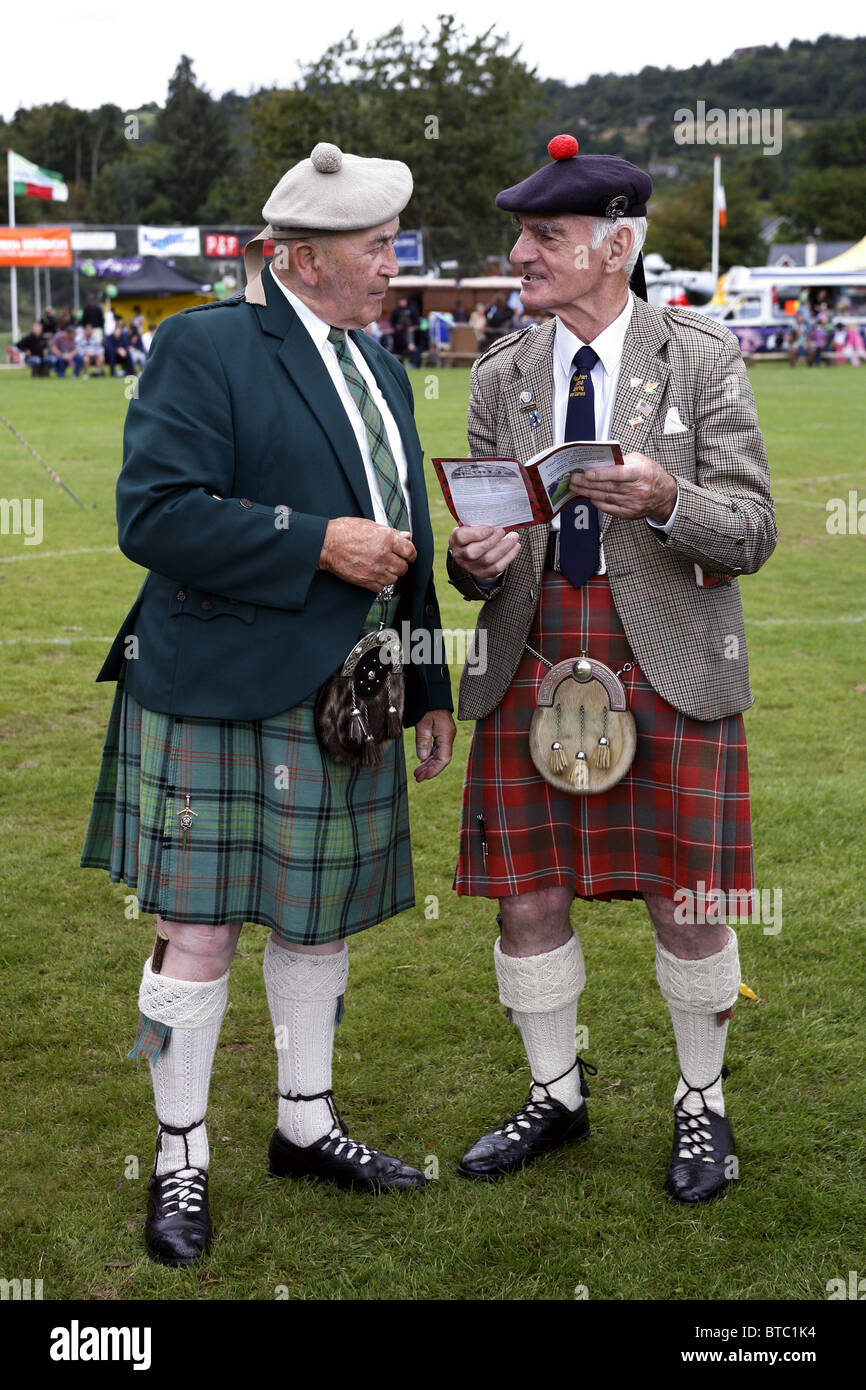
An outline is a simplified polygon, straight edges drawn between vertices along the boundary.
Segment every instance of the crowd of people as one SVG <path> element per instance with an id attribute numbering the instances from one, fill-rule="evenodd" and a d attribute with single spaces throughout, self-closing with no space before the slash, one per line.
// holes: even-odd
<path id="1" fill-rule="evenodd" d="M 389 314 L 384 314 L 367 330 L 374 339 L 405 364 L 419 368 L 436 344 L 431 342 L 431 319 L 424 314 L 419 301 L 403 296 Z M 504 335 L 530 326 L 538 322 L 536 317 L 523 313 L 518 297 L 500 294 L 488 305 L 478 301 L 468 313 L 461 298 L 457 298 L 453 312 L 443 315 L 451 324 L 467 324 L 474 330 L 479 353 L 485 351 Z"/>
<path id="2" fill-rule="evenodd" d="M 69 371 L 75 378 L 93 376 L 137 375 L 143 366 L 155 331 L 155 325 L 147 324 L 139 307 L 135 306 L 129 323 L 107 303 L 105 307 L 99 305 L 96 295 L 91 294 L 77 318 L 70 306 L 56 314 L 50 304 L 16 345 L 34 377 L 65 377 Z"/>
<path id="3" fill-rule="evenodd" d="M 800 357 L 805 358 L 807 366 L 829 365 L 835 362 L 849 361 L 853 367 L 859 366 L 861 359 L 866 360 L 866 349 L 861 331 L 856 324 L 838 321 L 834 326 L 829 308 L 821 308 L 813 317 L 805 305 L 801 305 L 786 336 L 786 347 L 790 366 L 794 367 Z"/>

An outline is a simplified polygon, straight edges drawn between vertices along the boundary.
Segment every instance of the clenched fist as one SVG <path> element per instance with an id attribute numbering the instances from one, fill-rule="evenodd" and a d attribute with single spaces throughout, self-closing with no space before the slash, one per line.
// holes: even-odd
<path id="1" fill-rule="evenodd" d="M 377 593 L 386 585 L 394 583 L 407 572 L 408 566 L 416 557 L 417 553 L 409 534 L 365 518 L 341 517 L 328 522 L 318 565 L 319 569 L 329 571 L 345 581 Z"/>

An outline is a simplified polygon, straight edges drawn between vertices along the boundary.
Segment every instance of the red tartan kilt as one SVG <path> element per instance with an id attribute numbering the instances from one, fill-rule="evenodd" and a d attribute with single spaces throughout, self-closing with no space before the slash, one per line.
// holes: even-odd
<path id="1" fill-rule="evenodd" d="M 711 894 L 750 891 L 754 888 L 748 769 L 744 723 L 740 713 L 714 721 L 697 721 L 674 709 L 653 690 L 637 666 L 621 677 L 637 727 L 637 752 L 626 777 L 606 793 L 582 796 L 561 793 L 538 775 L 529 753 L 529 730 L 538 690 L 548 668 L 526 652 L 499 708 L 476 724 L 464 782 L 459 857 L 454 886 L 459 895 L 510 896 L 556 885 L 573 886 L 576 896 L 589 899 L 632 898 L 650 892 L 673 898 L 677 889 L 690 889 L 712 911 Z M 617 671 L 634 658 L 614 606 L 607 576 L 594 576 L 578 591 L 553 571 L 546 571 L 535 621 L 528 642 L 553 664 L 585 651 Z M 478 816 L 483 814 L 488 853 L 485 865 Z"/>

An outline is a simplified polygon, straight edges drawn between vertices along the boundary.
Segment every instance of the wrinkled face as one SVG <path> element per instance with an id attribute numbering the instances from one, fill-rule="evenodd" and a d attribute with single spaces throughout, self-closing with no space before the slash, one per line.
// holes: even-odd
<path id="1" fill-rule="evenodd" d="M 602 265 L 605 258 L 605 247 L 591 248 L 592 219 L 575 214 L 517 214 L 514 218 L 520 234 L 510 254 L 511 261 L 522 270 L 521 298 L 527 313 L 543 310 L 554 314 L 558 309 L 573 305 L 597 288 L 603 277 Z"/>
<path id="2" fill-rule="evenodd" d="M 379 318 L 390 279 L 399 272 L 393 244 L 399 230 L 399 217 L 394 219 L 375 228 L 323 238 L 318 244 L 321 249 L 322 268 L 319 289 L 322 306 L 328 305 L 327 319 L 335 327 L 362 329 Z"/>

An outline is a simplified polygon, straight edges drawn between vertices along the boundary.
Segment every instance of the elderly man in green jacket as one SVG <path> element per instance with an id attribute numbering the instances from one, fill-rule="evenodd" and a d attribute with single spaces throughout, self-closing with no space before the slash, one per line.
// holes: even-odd
<path id="1" fill-rule="evenodd" d="M 205 1115 L 212 1062 L 226 1005 L 229 967 L 244 921 L 270 927 L 263 968 L 277 1046 L 280 1102 L 268 1167 L 277 1176 L 307 1176 L 370 1192 L 426 1186 L 422 1173 L 349 1137 L 333 1102 L 331 1048 L 347 982 L 347 937 L 414 905 L 414 895 L 396 665 L 383 684 L 388 723 L 375 730 L 358 665 L 345 709 L 334 694 L 343 744 L 329 743 L 316 702 L 364 637 L 393 628 L 433 634 L 441 622 L 432 578 L 433 542 L 410 384 L 403 368 L 360 330 L 379 317 L 390 276 L 398 271 L 392 244 L 413 186 L 409 169 L 399 161 L 359 158 L 322 143 L 280 180 L 263 211 L 269 225 L 248 249 L 249 282 L 243 296 L 178 315 L 161 325 L 128 415 L 117 497 L 120 547 L 150 572 L 99 676 L 119 681 L 82 861 L 135 888 L 141 910 L 157 913 L 157 941 L 143 974 L 134 1054 L 150 1060 L 159 1126 L 145 1238 L 151 1258 L 170 1264 L 195 1263 L 210 1243 Z M 448 667 L 414 663 L 405 670 L 404 723 L 416 726 L 417 781 L 434 777 L 449 764 L 454 731 Z M 275 238 L 274 262 L 264 267 L 260 242 Z M 413 651 L 437 650 L 437 642 L 413 642 Z M 368 662 L 364 679 L 383 680 Z"/>

